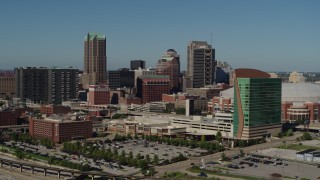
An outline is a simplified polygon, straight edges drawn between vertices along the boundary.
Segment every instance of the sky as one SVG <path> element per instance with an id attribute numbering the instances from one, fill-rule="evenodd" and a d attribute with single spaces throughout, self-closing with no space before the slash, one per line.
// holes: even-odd
<path id="1" fill-rule="evenodd" d="M 320 72 L 320 0 L 267 0 L 263 1 L 253 0 L 182 0 L 89 0 L 85 1 L 81 0 L 56 1 L 52 0 L 2 0 L 0 6 L 0 69 L 11 69 L 15 67 L 28 66 L 59 67 L 72 66 L 83 69 L 83 43 L 85 35 L 89 32 L 99 32 L 106 35 L 107 43 L 107 69 L 112 70 L 130 66 L 130 60 L 137 59 L 146 60 L 146 67 L 155 67 L 157 61 L 167 49 L 174 49 L 180 54 L 181 70 L 186 70 L 187 60 L 187 44 L 193 40 L 211 42 L 216 51 L 216 59 L 227 62 L 234 68 L 253 68 L 265 71 L 283 71 Z"/>

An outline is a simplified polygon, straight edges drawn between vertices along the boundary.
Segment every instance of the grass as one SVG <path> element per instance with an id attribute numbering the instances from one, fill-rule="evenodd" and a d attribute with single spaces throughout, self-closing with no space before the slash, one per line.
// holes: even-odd
<path id="1" fill-rule="evenodd" d="M 310 146 L 299 144 L 289 144 L 287 145 L 283 144 L 279 146 L 278 147 L 278 148 L 283 149 L 288 149 L 300 151 L 308 149 L 319 149 L 320 151 L 320 147 L 314 146 Z"/>
<path id="2" fill-rule="evenodd" d="M 192 176 L 186 173 L 176 172 L 170 172 L 172 173 L 167 173 L 161 178 L 168 179 L 176 179 L 181 180 L 179 179 L 183 180 L 188 179 L 192 180 L 190 179 L 195 180 L 193 179 L 198 180 L 206 179 L 215 180 L 219 180 L 219 178 L 214 178 L 216 177 L 210 178 L 204 177 Z"/>
<path id="3" fill-rule="evenodd" d="M 220 176 L 229 177 L 238 178 L 246 180 L 266 180 L 265 178 L 261 178 L 248 176 L 235 174 L 226 174 L 220 173 L 217 171 L 211 171 L 203 169 L 201 169 L 198 167 L 191 167 L 193 168 L 188 168 L 187 170 L 194 173 L 198 173 L 203 172 L 207 174 L 217 175 Z M 228 172 L 230 171 L 232 170 L 228 170 Z"/>
<path id="4" fill-rule="evenodd" d="M 27 156 L 29 156 L 36 160 L 39 160 L 48 161 L 48 159 L 50 158 L 39 155 L 23 151 L 23 153 Z M 17 149 L 15 148 L 4 145 L 0 145 L 1 148 L 8 149 L 10 154 L 13 154 L 14 156 L 14 151 Z M 11 153 L 10 152 L 11 150 Z"/>

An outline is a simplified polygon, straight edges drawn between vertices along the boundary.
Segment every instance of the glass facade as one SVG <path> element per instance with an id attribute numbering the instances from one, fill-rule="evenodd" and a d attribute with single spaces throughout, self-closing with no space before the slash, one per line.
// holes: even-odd
<path id="1" fill-rule="evenodd" d="M 236 85 L 234 89 L 234 136 L 236 136 L 238 132 L 239 124 L 239 118 L 240 118 L 238 110 L 242 110 L 244 122 L 244 127 L 253 127 L 273 124 L 277 124 L 281 123 L 281 79 L 277 78 L 237 78 L 237 86 L 239 87 L 241 107 L 238 107 L 238 103 L 239 99 L 237 97 L 236 89 Z"/>

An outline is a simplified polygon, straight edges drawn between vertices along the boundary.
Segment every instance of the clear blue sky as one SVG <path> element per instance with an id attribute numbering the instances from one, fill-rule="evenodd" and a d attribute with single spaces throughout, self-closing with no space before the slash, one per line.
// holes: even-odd
<path id="1" fill-rule="evenodd" d="M 74 0 L 61 1 L 25 0 L 2 0 L 0 6 L 0 69 L 11 69 L 18 66 L 75 66 L 82 69 L 83 65 L 83 40 L 87 32 L 100 32 L 107 35 L 107 65 L 109 70 L 125 67 L 129 67 L 129 61 L 133 59 L 145 59 L 148 67 L 154 67 L 158 58 L 169 48 L 175 49 L 181 56 L 182 69 L 186 69 L 186 52 L 188 42 L 192 40 L 202 40 L 210 42 L 210 32 L 213 34 L 212 42 L 216 52 L 216 59 L 226 61 L 235 68 L 246 67 L 259 69 L 267 71 L 319 71 L 320 65 L 320 0 L 267 0 L 263 1 L 251 0 L 225 0 L 221 1 L 207 0 L 115 0 L 111 1 L 93 0 L 88 1 Z"/>

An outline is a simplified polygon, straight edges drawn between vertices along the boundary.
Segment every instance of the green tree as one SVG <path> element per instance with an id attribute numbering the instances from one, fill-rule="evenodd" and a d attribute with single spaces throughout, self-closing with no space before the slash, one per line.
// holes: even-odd
<path id="1" fill-rule="evenodd" d="M 206 140 L 205 136 L 203 134 L 201 137 L 201 142 L 205 142 Z"/>
<path id="2" fill-rule="evenodd" d="M 293 136 L 293 130 L 291 129 L 289 129 L 287 130 L 285 135 L 288 136 Z"/>
<path id="3" fill-rule="evenodd" d="M 185 108 L 176 108 L 175 110 L 176 114 L 180 114 L 184 115 L 186 111 Z"/>
<path id="4" fill-rule="evenodd" d="M 49 164 L 54 164 L 54 160 L 55 160 L 54 156 L 49 156 L 48 163 Z"/>
<path id="5" fill-rule="evenodd" d="M 129 153 L 129 159 L 133 159 L 133 152 L 131 150 Z"/>
<path id="6" fill-rule="evenodd" d="M 244 156 L 244 152 L 243 149 L 240 149 L 240 156 Z"/>
<path id="7" fill-rule="evenodd" d="M 216 138 L 215 138 L 218 142 L 222 142 L 222 135 L 220 131 L 219 130 L 216 134 Z"/>
<path id="8" fill-rule="evenodd" d="M 311 133 L 305 132 L 304 132 L 303 136 L 304 140 L 312 140 L 313 139 L 311 135 L 309 134 Z"/>
<path id="9" fill-rule="evenodd" d="M 153 160 L 153 164 L 156 165 L 159 163 L 159 156 L 156 154 L 155 153 Z"/>
<path id="10" fill-rule="evenodd" d="M 225 161 L 227 158 L 224 152 L 221 154 L 221 157 L 222 161 Z"/>
<path id="11" fill-rule="evenodd" d="M 16 149 L 15 152 L 15 156 L 19 159 L 24 159 L 25 156 L 24 152 L 19 149 Z"/>
<path id="12" fill-rule="evenodd" d="M 145 158 L 148 163 L 150 162 L 150 155 L 148 153 L 145 157 L 147 158 Z"/>

